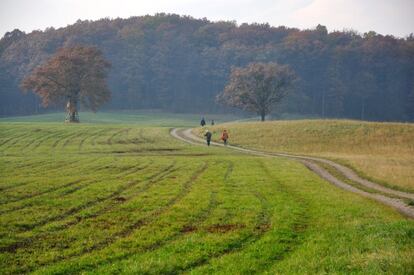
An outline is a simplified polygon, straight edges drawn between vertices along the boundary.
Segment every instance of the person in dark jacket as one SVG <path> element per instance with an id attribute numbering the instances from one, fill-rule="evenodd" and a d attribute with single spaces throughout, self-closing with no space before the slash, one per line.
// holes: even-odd
<path id="1" fill-rule="evenodd" d="M 204 136 L 206 137 L 207 145 L 210 146 L 210 145 L 212 134 L 209 130 L 206 130 Z"/>
<path id="2" fill-rule="evenodd" d="M 201 119 L 201 120 L 200 124 L 203 128 L 206 124 L 204 117 Z"/>

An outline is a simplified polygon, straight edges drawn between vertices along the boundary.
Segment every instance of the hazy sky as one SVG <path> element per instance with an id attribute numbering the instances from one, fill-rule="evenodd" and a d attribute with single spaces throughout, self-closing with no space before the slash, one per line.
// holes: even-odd
<path id="1" fill-rule="evenodd" d="M 38 29 L 43 30 L 47 27 L 52 26 L 56 28 L 72 24 L 79 19 L 97 19 L 105 17 L 115 18 L 119 17 L 124 18 L 160 12 L 188 15 L 198 18 L 206 17 L 211 20 L 235 20 L 239 23 L 248 22 L 267 22 L 274 26 L 284 25 L 289 27 L 308 28 L 313 28 L 319 23 L 327 26 L 329 31 L 335 30 L 352 29 L 362 32 L 373 30 L 382 34 L 390 34 L 402 37 L 414 32 L 414 0 L 152 0 L 148 1 L 132 0 L 0 0 L 0 37 L 6 32 L 18 28 L 26 32 Z"/>

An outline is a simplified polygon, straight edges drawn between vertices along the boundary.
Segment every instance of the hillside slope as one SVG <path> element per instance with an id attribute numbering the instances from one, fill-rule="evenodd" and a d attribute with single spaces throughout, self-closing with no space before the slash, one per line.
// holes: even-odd
<path id="1" fill-rule="evenodd" d="M 392 187 L 409 191 L 414 191 L 414 124 L 386 123 L 379 123 L 338 120 L 300 120 L 298 121 L 273 121 L 261 123 L 254 122 L 242 123 L 227 123 L 210 128 L 215 132 L 214 139 L 218 141 L 223 128 L 230 130 L 230 144 L 266 151 L 292 153 L 329 158 L 351 166 L 365 176 L 374 179 Z"/>

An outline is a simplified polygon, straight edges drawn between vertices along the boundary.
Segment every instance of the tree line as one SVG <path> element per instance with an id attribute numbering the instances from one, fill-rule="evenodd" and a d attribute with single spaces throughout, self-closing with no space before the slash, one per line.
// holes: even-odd
<path id="1" fill-rule="evenodd" d="M 108 85 L 112 93 L 111 100 L 103 107 L 112 110 L 153 108 L 179 112 L 223 112 L 229 110 L 216 101 L 216 96 L 224 90 L 232 70 L 236 67 L 245 67 L 251 63 L 275 63 L 287 65 L 296 73 L 295 91 L 289 94 L 278 108 L 279 112 L 297 114 L 308 116 L 406 121 L 414 119 L 414 35 L 403 38 L 382 35 L 372 32 L 361 34 L 354 31 L 340 31 L 328 32 L 325 26 L 318 25 L 315 29 L 303 30 L 281 26 L 276 28 L 266 24 L 237 24 L 231 21 L 213 22 L 208 20 L 170 14 L 158 14 L 154 16 L 133 17 L 126 19 L 103 19 L 96 21 L 80 21 L 60 29 L 49 28 L 44 31 L 36 31 L 26 34 L 18 30 L 7 33 L 0 41 L 0 115 L 30 114 L 45 111 L 40 105 L 41 101 L 36 95 L 20 93 L 19 83 L 38 66 L 46 61 L 61 48 L 79 45 L 98 47 L 112 66 L 109 74 Z M 63 106 L 55 106 L 61 110 Z"/>

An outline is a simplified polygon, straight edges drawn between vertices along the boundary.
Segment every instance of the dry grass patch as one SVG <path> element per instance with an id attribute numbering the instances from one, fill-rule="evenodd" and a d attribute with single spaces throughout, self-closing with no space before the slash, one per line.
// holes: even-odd
<path id="1" fill-rule="evenodd" d="M 298 121 L 273 121 L 261 123 L 256 122 L 242 123 L 226 123 L 211 128 L 214 132 L 213 139 L 219 141 L 221 131 L 225 128 L 229 130 L 231 144 L 265 151 L 312 155 L 338 160 L 353 167 L 365 176 L 387 184 L 399 189 L 414 191 L 414 124 L 406 123 L 381 123 L 341 120 L 302 120 Z"/>

